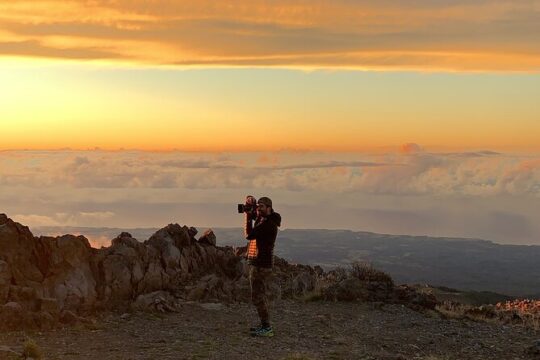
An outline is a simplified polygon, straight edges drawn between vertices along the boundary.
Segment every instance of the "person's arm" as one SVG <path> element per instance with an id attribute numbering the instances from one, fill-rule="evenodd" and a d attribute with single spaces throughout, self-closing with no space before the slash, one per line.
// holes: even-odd
<path id="1" fill-rule="evenodd" d="M 245 215 L 244 228 L 244 236 L 247 238 L 251 233 L 253 229 L 254 213 L 252 212 L 247 212 L 243 215 Z M 256 201 L 254 197 L 249 195 L 246 198 L 245 206 L 256 206 Z"/>
<path id="2" fill-rule="evenodd" d="M 250 240 L 249 237 L 253 231 L 253 221 L 252 217 L 250 213 L 245 213 L 244 233 L 244 235 L 246 238 L 246 239 Z"/>

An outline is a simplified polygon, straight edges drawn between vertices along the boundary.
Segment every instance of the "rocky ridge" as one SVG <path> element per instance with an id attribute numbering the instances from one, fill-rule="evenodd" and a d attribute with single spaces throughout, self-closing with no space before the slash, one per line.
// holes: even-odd
<path id="1" fill-rule="evenodd" d="M 56 237 L 41 236 L 36 238 L 27 227 L 11 220 L 4 214 L 0 214 L 0 330 L 29 329 L 48 329 L 63 323 L 70 324 L 87 321 L 86 317 L 100 311 L 113 309 L 121 311 L 138 310 L 174 311 L 180 301 L 195 301 L 229 303 L 248 302 L 250 295 L 247 264 L 244 258 L 244 248 L 220 247 L 212 230 L 208 230 L 196 239 L 198 231 L 192 227 L 171 224 L 159 230 L 143 243 L 124 232 L 111 240 L 111 246 L 94 249 L 84 236 L 65 235 Z M 357 268 L 354 276 L 344 270 L 325 272 L 321 268 L 289 263 L 283 259 L 276 258 L 274 281 L 270 284 L 273 300 L 315 296 L 328 300 L 360 300 L 404 304 L 415 309 L 433 309 L 437 301 L 428 294 L 423 294 L 406 285 L 396 286 L 389 277 L 378 276 L 370 269 Z"/>

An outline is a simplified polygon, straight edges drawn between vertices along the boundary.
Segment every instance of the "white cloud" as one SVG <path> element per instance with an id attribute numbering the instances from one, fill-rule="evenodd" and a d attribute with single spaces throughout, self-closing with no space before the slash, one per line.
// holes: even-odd
<path id="1" fill-rule="evenodd" d="M 7 186 L 93 188 L 139 188 L 232 189 L 262 187 L 270 189 L 285 189 L 298 191 L 311 190 L 331 192 L 359 192 L 383 194 L 415 194 L 485 196 L 504 194 L 540 196 L 540 157 L 509 155 L 486 151 L 455 153 L 432 153 L 424 151 L 418 144 L 406 144 L 397 152 L 380 155 L 358 154 L 320 153 L 280 154 L 279 160 L 274 156 L 271 164 L 261 166 L 261 154 L 230 154 L 226 155 L 181 153 L 107 152 L 98 151 L 80 152 L 76 151 L 44 152 L 0 152 L 0 184 Z M 9 161 L 15 157 L 17 162 Z"/>
<path id="2" fill-rule="evenodd" d="M 115 217 L 115 213 L 108 211 L 84 212 L 86 211 L 76 211 L 71 213 L 63 212 L 57 212 L 50 215 L 34 214 L 30 213 L 22 214 L 16 214 L 12 216 L 14 220 L 30 227 L 51 226 L 77 226 L 90 224 L 97 227 L 103 221 L 112 219 Z"/>
<path id="3" fill-rule="evenodd" d="M 12 216 L 19 222 L 33 226 L 149 226 L 158 227 L 173 221 L 191 225 L 222 226 L 241 226 L 235 207 L 247 194 L 270 196 L 286 216 L 284 227 L 341 227 L 383 232 L 482 237 L 503 242 L 535 243 L 540 235 L 540 219 L 535 207 L 540 206 L 540 157 L 536 155 L 514 155 L 480 151 L 460 153 L 435 153 L 415 148 L 414 152 L 377 154 L 312 153 L 308 152 L 270 154 L 233 153 L 229 154 L 117 152 L 92 151 L 24 152 L 0 152 L 0 211 Z"/>
<path id="4" fill-rule="evenodd" d="M 20 214 L 16 214 L 11 216 L 13 220 L 18 222 L 24 225 L 32 227 L 45 226 L 61 226 L 65 225 L 65 224 L 52 217 L 48 216 L 32 214 L 26 214 L 28 215 Z"/>

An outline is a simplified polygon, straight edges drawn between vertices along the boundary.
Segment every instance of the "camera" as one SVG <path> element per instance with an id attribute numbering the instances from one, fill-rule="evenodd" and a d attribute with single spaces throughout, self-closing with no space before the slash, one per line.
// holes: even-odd
<path id="1" fill-rule="evenodd" d="M 257 205 L 257 201 L 253 196 L 249 195 L 246 198 L 246 202 L 243 204 L 238 204 L 238 213 L 249 213 L 256 214 Z"/>
<path id="2" fill-rule="evenodd" d="M 238 213 L 242 213 L 247 212 L 245 213 L 254 212 L 256 209 L 256 205 L 248 204 L 238 204 Z"/>

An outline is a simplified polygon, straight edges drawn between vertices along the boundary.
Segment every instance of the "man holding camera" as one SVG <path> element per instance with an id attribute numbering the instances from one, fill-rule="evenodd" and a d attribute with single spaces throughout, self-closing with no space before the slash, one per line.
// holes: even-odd
<path id="1" fill-rule="evenodd" d="M 247 258 L 249 266 L 249 275 L 251 290 L 251 299 L 257 310 L 261 322 L 260 326 L 251 328 L 251 335 L 256 336 L 261 336 L 272 337 L 274 333 L 269 321 L 268 302 L 266 291 L 268 282 L 272 274 L 274 246 L 278 231 L 278 228 L 281 224 L 281 216 L 273 210 L 271 198 L 266 197 L 262 197 L 257 202 L 253 196 L 248 196 L 242 210 L 245 214 L 245 236 L 249 241 L 247 249 Z"/>

